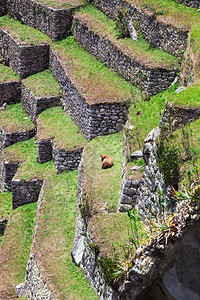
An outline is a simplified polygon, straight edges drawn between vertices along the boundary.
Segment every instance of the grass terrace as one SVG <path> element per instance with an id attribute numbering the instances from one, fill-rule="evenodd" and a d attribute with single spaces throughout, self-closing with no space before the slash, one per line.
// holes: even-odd
<path id="1" fill-rule="evenodd" d="M 8 33 L 21 45 L 34 45 L 45 44 L 49 44 L 51 43 L 51 39 L 46 35 L 39 31 L 21 23 L 22 22 L 17 21 L 10 17 L 11 16 L 5 15 L 7 16 L 0 17 L 0 28 L 4 30 Z"/>
<path id="2" fill-rule="evenodd" d="M 10 192 L 2 192 L 4 193 L 0 193 L 0 219 L 8 219 L 9 216 L 12 211 L 12 193 Z"/>
<path id="3" fill-rule="evenodd" d="M 63 112 L 61 107 L 53 107 L 46 110 L 39 115 L 37 121 L 37 136 L 38 140 L 43 140 L 53 138 L 54 143 L 58 148 L 66 150 L 73 150 L 80 147 L 85 145 L 87 141 L 83 135 L 73 121 L 69 115 L 65 112 Z"/>
<path id="4" fill-rule="evenodd" d="M 51 7 L 57 9 L 57 8 L 60 9 L 74 8 L 85 5 L 88 3 L 84 0 L 37 0 L 37 2 L 49 7 Z"/>
<path id="5" fill-rule="evenodd" d="M 172 24 L 173 25 L 180 28 L 185 29 L 191 28 L 193 24 L 198 23 L 199 23 L 200 19 L 200 12 L 197 11 L 197 9 L 184 6 L 184 5 L 179 4 L 172 0 L 126 0 L 127 2 L 143 9 L 157 14 L 157 18 L 163 22 Z"/>
<path id="6" fill-rule="evenodd" d="M 68 38 L 60 42 L 54 43 L 52 46 L 53 51 L 56 53 L 64 68 L 67 76 L 76 87 L 79 92 L 86 100 L 89 105 L 97 104 L 102 103 L 123 103 L 128 101 L 131 97 L 131 88 L 130 84 L 123 79 L 114 72 L 111 71 L 90 54 L 79 46 L 72 37 L 68 37 Z"/>
<path id="7" fill-rule="evenodd" d="M 137 42 L 133 42 L 132 38 L 119 38 L 120 34 L 116 28 L 115 22 L 93 6 L 89 5 L 79 10 L 75 15 L 81 22 L 89 27 L 89 30 L 92 30 L 99 35 L 109 40 L 126 54 L 132 56 L 135 60 L 143 65 L 146 65 L 150 67 L 158 67 L 170 69 L 174 68 L 179 69 L 180 67 L 177 58 L 163 51 L 156 48 L 150 47 L 149 43 L 140 36 Z"/>
<path id="8" fill-rule="evenodd" d="M 41 204 L 37 230 L 32 250 L 41 269 L 43 269 L 43 276 L 52 292 L 55 299 L 94 300 L 99 298 L 92 289 L 81 271 L 71 260 L 71 251 L 73 247 L 73 242 L 75 233 L 76 217 L 76 204 L 77 182 L 77 171 L 71 171 L 48 177 L 45 181 L 44 190 Z"/>
<path id="9" fill-rule="evenodd" d="M 35 126 L 34 125 L 30 118 L 23 108 L 22 104 L 20 103 L 16 103 L 18 104 L 13 104 L 8 106 L 4 111 L 0 111 L 0 123 L 1 129 L 5 130 L 7 132 L 12 132 L 25 131 L 29 130 L 34 129 Z"/>
<path id="10" fill-rule="evenodd" d="M 19 142 L 4 149 L 2 153 L 2 158 L 10 162 L 20 162 L 17 172 L 15 175 L 15 178 L 27 180 L 38 179 L 44 179 L 47 174 L 55 174 L 56 172 L 55 166 L 53 162 L 54 161 L 45 162 L 47 163 L 39 164 L 37 161 L 37 152 L 36 147 L 35 140 L 33 137 L 32 139 L 25 141 Z"/>
<path id="11" fill-rule="evenodd" d="M 15 287 L 20 283 L 24 282 L 27 263 L 30 252 L 35 225 L 37 208 L 37 203 L 30 204 L 19 207 L 12 212 L 10 216 L 9 220 L 3 239 L 0 252 L 0 275 L 1 279 L 0 290 L 0 299 L 16 299 L 17 297 Z"/>
<path id="12" fill-rule="evenodd" d="M 61 95 L 62 93 L 61 89 L 58 83 L 49 69 L 48 69 L 41 72 L 28 77 L 22 81 L 31 91 L 35 96 L 39 98 L 46 97 L 55 97 Z"/>
<path id="13" fill-rule="evenodd" d="M 18 81 L 19 79 L 17 74 L 10 68 L 2 64 L 0 64 L 0 84 L 2 83 L 14 81 Z"/>

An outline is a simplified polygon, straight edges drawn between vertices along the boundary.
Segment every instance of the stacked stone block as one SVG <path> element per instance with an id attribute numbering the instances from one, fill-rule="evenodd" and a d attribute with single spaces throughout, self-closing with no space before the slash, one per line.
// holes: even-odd
<path id="1" fill-rule="evenodd" d="M 186 47 L 188 34 L 188 30 L 182 29 L 177 28 L 169 24 L 164 23 L 158 19 L 156 13 L 153 11 L 146 9 L 146 11 L 139 8 L 125 0 L 115 0 L 117 1 L 109 0 L 106 1 L 102 0 L 94 0 L 93 3 L 96 7 L 109 16 L 115 19 L 117 15 L 119 10 L 125 13 L 127 22 L 137 22 L 143 35 L 148 42 L 153 46 L 164 50 L 176 56 L 182 56 L 183 52 Z"/>
<path id="2" fill-rule="evenodd" d="M 51 139 L 47 139 L 45 140 L 37 141 L 37 151 L 38 155 L 37 158 L 39 163 L 42 163 L 52 160 L 52 152 L 53 150 L 52 145 L 52 141 Z"/>
<path id="3" fill-rule="evenodd" d="M 38 199 L 39 195 L 42 185 L 43 181 L 41 180 L 36 179 L 30 180 L 23 180 L 13 179 L 11 184 L 12 192 L 12 208 L 15 209 L 19 206 L 30 203 L 36 202 Z"/>
<path id="4" fill-rule="evenodd" d="M 52 72 L 56 79 L 59 83 L 63 91 L 63 104 L 68 112 L 72 117 L 77 126 L 79 126 L 85 137 L 89 140 L 96 137 L 113 133 L 120 131 L 127 119 L 129 104 L 127 103 L 105 103 L 93 105 L 89 105 L 84 98 L 84 96 L 80 94 L 76 87 L 75 87 L 67 76 L 62 65 L 54 52 L 51 49 L 50 54 L 50 64 Z"/>
<path id="5" fill-rule="evenodd" d="M 76 15 L 73 20 L 73 27 L 72 31 L 75 38 L 82 46 L 92 54 L 97 57 L 100 61 L 106 63 L 107 66 L 113 69 L 119 73 L 123 77 L 127 80 L 131 81 L 134 85 L 138 86 L 139 85 L 144 93 L 148 94 L 153 95 L 164 90 L 168 88 L 174 80 L 176 75 L 177 70 L 173 69 L 168 69 L 160 67 L 153 67 L 147 63 L 142 64 L 141 62 L 137 61 L 137 57 L 135 55 L 131 56 L 123 51 L 108 37 L 101 34 L 95 32 L 87 23 L 87 25 Z"/>
<path id="6" fill-rule="evenodd" d="M 0 17 L 7 14 L 7 4 L 6 6 L 7 2 L 6 4 L 7 1 L 5 0 L 1 0 L 0 5 Z"/>
<path id="7" fill-rule="evenodd" d="M 178 3 L 183 4 L 190 7 L 196 8 L 200 8 L 200 0 L 173 0 L 176 1 Z"/>
<path id="8" fill-rule="evenodd" d="M 17 81 L 12 81 L 0 83 L 0 106 L 4 105 L 2 104 L 5 103 L 10 104 L 14 104 L 20 101 L 21 97 L 21 90 L 19 81 L 15 80 Z"/>
<path id="9" fill-rule="evenodd" d="M 2 176 L 1 174 L 2 191 L 11 190 L 11 182 L 13 178 L 17 171 L 19 163 L 17 162 L 12 162 L 4 161 L 3 159 L 2 164 L 2 169 L 1 167 Z"/>
<path id="10" fill-rule="evenodd" d="M 36 119 L 37 115 L 48 108 L 61 105 L 61 101 L 60 96 L 40 97 L 35 96 L 28 87 L 24 84 L 22 84 L 22 103 L 25 110 L 31 118 L 34 123 L 36 124 Z"/>
<path id="11" fill-rule="evenodd" d="M 53 41 L 55 41 L 64 38 L 67 34 L 71 27 L 72 17 L 73 13 L 76 7 L 77 9 L 81 5 L 77 5 L 73 7 L 64 9 L 55 9 L 46 5 L 44 5 L 33 0 L 9 0 L 7 3 L 8 13 L 14 18 L 29 26 L 33 27 L 41 31 L 51 37 Z"/>
<path id="12" fill-rule="evenodd" d="M 34 128 L 26 131 L 10 132 L 5 132 L 5 131 L 0 129 L 0 151 L 4 148 L 16 143 L 20 141 L 24 141 L 32 138 L 36 133 L 36 129 Z"/>
<path id="13" fill-rule="evenodd" d="M 49 45 L 44 44 L 34 45 L 29 45 L 25 46 L 20 44 L 14 37 L 9 34 L 4 30 L 0 29 L 0 53 L 6 65 L 11 67 L 18 75 L 20 79 L 24 78 L 28 76 L 44 70 L 49 67 Z"/>

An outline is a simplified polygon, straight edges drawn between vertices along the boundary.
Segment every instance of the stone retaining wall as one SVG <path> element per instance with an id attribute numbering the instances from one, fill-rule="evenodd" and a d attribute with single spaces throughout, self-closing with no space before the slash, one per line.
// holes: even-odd
<path id="1" fill-rule="evenodd" d="M 54 97 L 36 97 L 24 83 L 22 85 L 22 92 L 21 90 L 22 96 L 22 104 L 25 110 L 31 118 L 34 123 L 36 124 L 36 119 L 37 115 L 48 108 L 61 105 L 61 100 L 60 96 Z"/>
<path id="2" fill-rule="evenodd" d="M 27 263 L 26 273 L 25 290 L 26 298 L 30 300 L 37 299 L 45 299 L 52 300 L 54 299 L 51 293 L 48 288 L 46 283 L 40 271 L 34 256 L 32 253 L 29 258 L 28 265 Z"/>
<path id="3" fill-rule="evenodd" d="M 16 104 L 14 103 L 20 102 L 21 96 L 21 91 L 20 82 L 18 81 L 12 81 L 8 82 L 0 83 L 0 106 L 4 105 L 3 104 L 3 103 L 12 104 L 10 103 Z"/>
<path id="4" fill-rule="evenodd" d="M 5 5 L 7 5 L 6 1 L 7 2 L 6 0 L 1 0 L 0 5 L 0 17 L 7 14 L 7 6 Z"/>
<path id="5" fill-rule="evenodd" d="M 75 38 L 82 46 L 92 54 L 97 57 L 100 61 L 106 63 L 107 66 L 110 67 L 119 73 L 123 77 L 127 80 L 129 80 L 135 85 L 139 85 L 144 93 L 148 94 L 153 95 L 164 90 L 168 88 L 174 80 L 176 75 L 177 70 L 169 70 L 165 68 L 157 67 L 153 67 L 139 63 L 135 57 L 134 58 L 120 50 L 109 38 L 99 34 L 94 33 L 91 28 L 84 24 L 75 16 L 73 20 L 73 24 L 72 31 Z"/>
<path id="6" fill-rule="evenodd" d="M 87 229 L 88 224 L 81 215 L 80 208 L 82 204 L 83 182 L 83 157 L 78 169 L 78 186 L 77 203 L 76 226 L 75 236 L 73 248 L 72 253 L 72 258 L 76 265 L 80 266 L 85 275 L 87 279 L 90 283 L 99 296 L 101 300 L 105 299 L 114 300 L 118 299 L 118 293 L 108 286 L 106 282 L 105 277 L 99 265 L 99 261 L 100 255 L 95 249 L 96 248 L 91 246 L 95 244 Z"/>
<path id="7" fill-rule="evenodd" d="M 33 27 L 37 29 L 50 36 L 54 42 L 55 41 L 64 38 L 67 34 L 71 27 L 72 16 L 75 8 L 59 9 L 55 9 L 44 5 L 36 1 L 30 0 L 8 0 L 7 3 L 8 13 L 14 18 L 29 26 Z"/>
<path id="8" fill-rule="evenodd" d="M 184 4 L 184 5 L 195 8 L 199 8 L 200 6 L 200 0 L 173 0 L 176 1 L 178 3 Z"/>
<path id="9" fill-rule="evenodd" d="M 52 145 L 52 141 L 51 139 L 47 139 L 45 140 L 37 141 L 37 151 L 38 155 L 37 158 L 39 163 L 42 163 L 52 160 L 52 154 L 53 150 Z"/>
<path id="10" fill-rule="evenodd" d="M 77 169 L 80 162 L 82 156 L 83 148 L 70 151 L 68 151 L 61 149 L 57 149 L 54 144 L 53 147 L 53 160 L 54 162 L 58 173 L 61 172 L 65 171 L 69 171 Z"/>
<path id="11" fill-rule="evenodd" d="M 188 31 L 179 29 L 169 24 L 166 24 L 158 19 L 156 13 L 153 11 L 146 10 L 142 10 L 124 0 L 107 0 L 106 2 L 103 0 L 93 0 L 93 4 L 99 9 L 106 14 L 112 18 L 116 18 L 119 9 L 125 14 L 128 24 L 132 19 L 133 25 L 136 21 L 144 37 L 152 46 L 160 48 L 176 56 L 182 56 L 184 49 L 185 51 L 187 41 Z"/>
<path id="12" fill-rule="evenodd" d="M 1 163 L 1 173 L 0 177 L 1 179 L 0 186 L 3 192 L 5 192 L 7 190 L 11 190 L 11 182 L 14 176 L 17 171 L 17 170 L 19 163 L 15 162 L 9 162 L 2 160 Z"/>
<path id="13" fill-rule="evenodd" d="M 95 105 L 88 105 L 82 95 L 80 95 L 67 76 L 61 64 L 53 51 L 51 49 L 50 54 L 50 64 L 53 74 L 60 85 L 63 91 L 63 104 L 65 108 L 72 117 L 77 126 L 80 128 L 86 138 L 90 140 L 95 137 L 109 134 L 117 132 L 121 130 L 123 126 L 127 119 L 129 104 L 125 104 L 113 103 L 112 104 L 106 103 Z"/>
<path id="14" fill-rule="evenodd" d="M 8 220 L 4 218 L 5 219 L 0 219 L 0 235 L 3 235 L 6 228 L 6 227 Z"/>
<path id="15" fill-rule="evenodd" d="M 49 67 L 49 45 L 42 44 L 38 45 L 33 45 L 27 46 L 21 45 L 9 34 L 4 30 L 0 29 L 0 53 L 6 65 L 11 67 L 18 75 L 20 79 L 24 78 L 29 75 L 31 75 L 44 70 Z"/>
<path id="16" fill-rule="evenodd" d="M 0 151 L 4 148 L 16 143 L 20 141 L 24 141 L 32 138 L 36 133 L 36 129 L 34 128 L 26 131 L 12 132 L 5 132 L 5 131 L 0 129 Z"/>
<path id="17" fill-rule="evenodd" d="M 163 176 L 161 173 L 157 164 L 157 150 L 156 141 L 161 131 L 157 128 L 152 130 L 146 138 L 144 142 L 143 153 L 143 157 L 146 164 L 141 180 L 130 180 L 127 176 L 127 166 L 123 169 L 121 186 L 121 190 L 119 200 L 119 211 L 123 212 L 134 207 L 138 210 L 143 219 L 149 218 L 149 214 L 154 218 L 154 214 L 159 215 L 161 212 L 158 206 L 158 202 L 161 196 L 163 202 L 167 196 L 167 188 L 164 183 Z M 123 155 L 126 156 L 126 150 Z"/>
<path id="18" fill-rule="evenodd" d="M 200 118 L 200 110 L 199 108 L 189 107 L 181 107 L 170 103 L 168 104 L 167 104 L 164 110 L 162 118 L 160 123 L 160 127 L 164 130 L 171 130 L 173 131 L 183 125 L 185 125 L 194 121 Z"/>
<path id="19" fill-rule="evenodd" d="M 41 180 L 35 179 L 27 181 L 28 180 L 23 180 L 13 179 L 11 184 L 12 194 L 12 208 L 14 209 L 22 205 L 35 202 L 38 200 L 39 195 L 42 185 L 43 181 Z"/>

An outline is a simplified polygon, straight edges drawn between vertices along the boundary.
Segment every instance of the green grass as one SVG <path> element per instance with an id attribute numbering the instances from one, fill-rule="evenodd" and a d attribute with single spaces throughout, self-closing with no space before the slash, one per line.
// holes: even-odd
<path id="1" fill-rule="evenodd" d="M 65 9 L 74 7 L 82 5 L 86 5 L 88 3 L 84 0 L 66 0 L 68 1 L 64 0 L 37 0 L 37 2 L 49 7 L 57 8 L 61 9 Z"/>
<path id="2" fill-rule="evenodd" d="M 45 43 L 50 44 L 51 40 L 50 38 L 41 32 L 35 29 L 21 23 L 11 18 L 10 16 L 6 15 L 7 16 L 0 17 L 0 28 L 1 28 L 7 32 L 12 35 L 13 38 L 17 39 L 20 45 L 28 45 L 43 44 Z"/>
<path id="3" fill-rule="evenodd" d="M 73 37 L 69 37 L 61 42 L 54 43 L 51 48 L 58 54 L 61 61 L 62 61 L 66 71 L 69 78 L 75 85 L 79 92 L 83 95 L 86 100 L 88 104 L 96 104 L 105 102 L 114 103 L 118 103 L 128 101 L 131 97 L 131 89 L 130 84 L 123 79 L 114 72 L 111 71 L 90 54 L 84 50 L 74 41 Z"/>
<path id="4" fill-rule="evenodd" d="M 12 210 L 12 196 L 11 192 L 3 192 L 5 193 L 0 193 L 0 219 L 5 219 L 3 218 L 7 219 L 9 216 Z"/>
<path id="5" fill-rule="evenodd" d="M 107 39 L 111 40 L 115 45 L 121 49 L 126 53 L 133 56 L 135 60 L 141 63 L 150 67 L 160 67 L 169 69 L 172 68 L 179 68 L 178 60 L 173 56 L 163 51 L 156 48 L 150 47 L 149 43 L 140 37 L 137 42 L 133 42 L 132 38 L 118 39 L 119 33 L 116 29 L 116 25 L 114 21 L 108 17 L 91 5 L 90 5 L 81 9 L 76 15 L 82 22 L 87 24 L 90 30 L 92 29 L 96 32 L 103 36 Z"/>
<path id="6" fill-rule="evenodd" d="M 34 125 L 30 118 L 23 108 L 22 104 L 20 103 L 16 103 L 18 104 L 13 104 L 8 106 L 4 111 L 0 111 L 0 128 L 6 131 L 6 132 L 10 132 L 25 131 L 29 130 L 34 129 L 35 126 Z"/>
<path id="7" fill-rule="evenodd" d="M 38 130 L 37 133 L 37 139 L 42 140 L 53 138 L 54 143 L 58 148 L 68 150 L 72 150 L 78 148 L 85 145 L 87 141 L 83 135 L 73 121 L 69 115 L 65 112 L 63 112 L 61 107 L 53 107 L 41 113 L 38 118 L 37 125 Z"/>
<path id="8" fill-rule="evenodd" d="M 185 107 L 194 107 L 199 108 L 200 106 L 200 84 L 198 83 L 196 83 L 191 86 L 187 87 L 186 90 L 181 91 L 179 94 L 175 94 L 169 97 L 168 100 L 169 101 L 176 105 L 182 106 Z"/>
<path id="9" fill-rule="evenodd" d="M 16 296 L 15 287 L 20 283 L 24 282 L 27 263 L 30 252 L 35 225 L 37 207 L 37 203 L 33 203 L 19 207 L 13 211 L 10 217 L 3 239 L 1 247 L 0 272 L 2 276 L 1 289 L 5 294 L 2 299 L 10 299 L 14 296 Z"/>
<path id="10" fill-rule="evenodd" d="M 84 158 L 85 164 L 85 181 L 84 188 L 88 196 L 93 202 L 92 204 L 94 212 L 99 212 L 106 202 L 109 210 L 113 210 L 116 211 L 117 209 L 119 195 L 122 166 L 122 156 L 123 148 L 122 133 L 118 133 L 107 136 L 96 138 L 91 141 L 86 145 L 85 150 L 85 154 Z M 101 169 L 101 155 L 107 155 L 113 158 L 114 164 L 113 168 L 107 169 Z"/>
<path id="11" fill-rule="evenodd" d="M 34 178 L 43 179 L 49 174 L 55 174 L 56 172 L 55 166 L 53 162 L 54 161 L 45 162 L 47 163 L 39 164 L 37 161 L 37 152 L 36 148 L 35 139 L 30 139 L 30 140 L 19 142 L 4 149 L 2 154 L 3 158 L 4 159 L 10 162 L 20 162 L 17 172 L 15 175 L 15 178 L 27 180 L 36 179 Z"/>
<path id="12" fill-rule="evenodd" d="M 76 215 L 76 204 L 77 182 L 77 171 L 72 171 L 49 177 L 45 182 L 43 196 L 40 208 L 40 213 L 38 223 L 38 229 L 36 234 L 34 246 L 32 250 L 36 257 L 36 261 L 40 259 L 40 265 L 43 269 L 43 276 L 45 280 L 48 276 L 47 282 L 53 291 L 53 296 L 57 299 L 74 299 L 79 300 L 98 299 L 98 297 L 91 288 L 89 284 L 80 269 L 72 263 L 71 256 L 75 231 Z"/>
<path id="13" fill-rule="evenodd" d="M 58 83 L 54 77 L 50 70 L 47 69 L 42 72 L 38 73 L 28 77 L 22 81 L 31 91 L 35 96 L 40 97 L 53 97 L 60 96 L 62 93 L 61 89 Z"/>
<path id="14" fill-rule="evenodd" d="M 12 81 L 18 81 L 19 79 L 16 73 L 10 68 L 2 64 L 0 64 L 0 83 L 2 83 Z"/>

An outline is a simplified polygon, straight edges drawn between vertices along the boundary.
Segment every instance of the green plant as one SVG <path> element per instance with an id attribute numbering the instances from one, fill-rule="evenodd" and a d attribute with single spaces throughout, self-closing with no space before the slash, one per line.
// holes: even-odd
<path id="1" fill-rule="evenodd" d="M 170 136 L 165 132 L 160 138 L 159 142 L 157 144 L 157 158 L 159 166 L 164 177 L 164 178 L 166 185 L 168 185 L 172 186 L 176 189 L 178 189 L 178 183 L 180 179 L 180 148 L 174 141 L 170 140 Z"/>
<path id="2" fill-rule="evenodd" d="M 130 35 L 128 29 L 128 22 L 126 16 L 126 15 L 128 11 L 127 9 L 124 9 L 120 6 L 118 6 L 117 9 L 117 13 L 115 17 L 116 21 L 116 29 L 117 29 L 119 33 L 118 38 L 122 38 L 129 37 Z"/>

